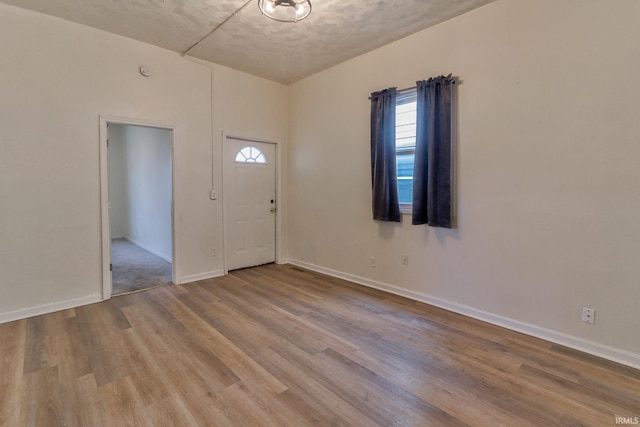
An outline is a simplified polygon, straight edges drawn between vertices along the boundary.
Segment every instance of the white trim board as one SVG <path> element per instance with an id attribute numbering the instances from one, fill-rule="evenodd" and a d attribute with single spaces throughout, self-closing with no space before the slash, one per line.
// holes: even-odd
<path id="1" fill-rule="evenodd" d="M 224 270 L 221 269 L 208 272 L 189 275 L 180 278 L 175 284 L 180 284 L 180 285 L 198 281 L 203 280 L 220 277 L 224 276 L 225 274 Z"/>
<path id="2" fill-rule="evenodd" d="M 393 285 L 342 272 L 295 259 L 288 259 L 287 263 L 365 286 L 394 294 L 418 301 L 456 313 L 541 339 L 635 368 L 640 370 L 640 355 L 559 332 L 480 310 L 474 308 L 433 297 L 423 293 L 409 290 Z"/>
<path id="3" fill-rule="evenodd" d="M 0 313 L 0 323 L 5 323 L 51 313 L 64 310 L 100 302 L 102 301 L 102 294 L 96 294 L 83 297 L 35 306 L 4 313 Z"/>
<path id="4" fill-rule="evenodd" d="M 177 283 L 180 276 L 180 254 L 177 242 L 180 235 L 179 224 L 176 220 L 180 215 L 177 199 L 177 187 L 175 167 L 176 162 L 175 153 L 175 144 L 178 139 L 179 132 L 175 125 L 167 124 L 161 124 L 156 122 L 139 119 L 99 114 L 99 151 L 100 197 L 102 268 L 102 299 L 107 300 L 111 298 L 112 294 L 111 253 L 111 231 L 109 215 L 108 142 L 108 124 L 140 126 L 167 130 L 171 132 L 171 167 L 172 217 L 171 221 L 172 251 L 171 261 L 172 267 L 172 282 Z"/>
<path id="5" fill-rule="evenodd" d="M 50 303 L 3 313 L 0 313 L 0 324 L 25 319 L 32 317 L 79 307 L 104 301 L 102 294 L 96 294 L 88 296 Z M 184 284 L 197 281 L 224 276 L 224 270 L 216 270 L 208 272 L 185 276 L 180 279 L 178 284 Z"/>

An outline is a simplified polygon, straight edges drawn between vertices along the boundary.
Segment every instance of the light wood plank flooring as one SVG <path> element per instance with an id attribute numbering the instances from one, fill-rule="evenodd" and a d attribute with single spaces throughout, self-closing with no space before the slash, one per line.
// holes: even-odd
<path id="1" fill-rule="evenodd" d="M 170 286 L 118 297 L 102 303 L 0 325 L 0 426 L 8 426 L 349 426 L 614 426 L 618 417 L 640 417 L 640 371 L 441 310 L 420 303 L 289 266 L 270 265 L 234 272 L 226 277 L 180 286 Z"/>

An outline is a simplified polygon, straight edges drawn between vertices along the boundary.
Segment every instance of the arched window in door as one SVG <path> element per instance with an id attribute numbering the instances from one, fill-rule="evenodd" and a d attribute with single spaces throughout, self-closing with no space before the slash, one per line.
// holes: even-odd
<path id="1" fill-rule="evenodd" d="M 266 164 L 266 158 L 261 150 L 256 147 L 248 146 L 241 149 L 237 154 L 235 158 L 235 163 L 255 163 Z"/>

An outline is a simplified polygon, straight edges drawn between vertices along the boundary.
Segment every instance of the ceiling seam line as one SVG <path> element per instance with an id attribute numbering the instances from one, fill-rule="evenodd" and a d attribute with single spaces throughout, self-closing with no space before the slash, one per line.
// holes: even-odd
<path id="1" fill-rule="evenodd" d="M 216 26 L 208 33 L 198 41 L 195 43 L 185 51 L 181 53 L 181 56 L 189 55 L 187 54 L 196 47 L 217 30 L 228 21 L 232 18 L 249 4 L 253 0 L 247 0 L 244 4 L 235 11 L 220 23 Z"/>

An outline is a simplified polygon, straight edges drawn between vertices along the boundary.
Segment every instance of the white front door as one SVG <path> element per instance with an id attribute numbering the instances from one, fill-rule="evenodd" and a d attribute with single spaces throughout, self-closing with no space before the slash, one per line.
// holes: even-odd
<path id="1" fill-rule="evenodd" d="M 276 194 L 275 190 L 276 172 L 276 148 L 274 144 L 226 136 L 225 140 L 223 169 L 224 181 L 223 189 L 224 209 L 226 269 L 231 270 L 274 262 L 275 254 Z"/>

